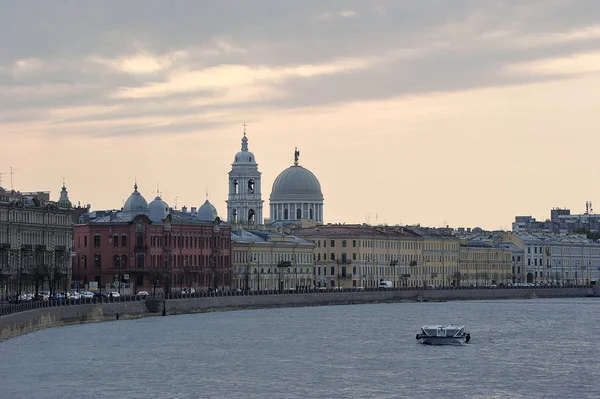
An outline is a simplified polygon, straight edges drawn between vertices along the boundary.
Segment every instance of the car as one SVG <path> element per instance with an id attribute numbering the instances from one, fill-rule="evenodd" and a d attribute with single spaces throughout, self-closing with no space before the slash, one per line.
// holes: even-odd
<path id="1" fill-rule="evenodd" d="M 110 298 L 119 298 L 120 296 L 120 294 L 118 292 L 114 291 L 112 292 L 110 292 L 109 295 Z"/>
<path id="2" fill-rule="evenodd" d="M 140 297 L 145 297 L 149 296 L 149 293 L 146 291 L 138 291 L 137 296 Z"/>
<path id="3" fill-rule="evenodd" d="M 71 292 L 68 298 L 71 300 L 76 300 L 81 298 L 81 294 L 77 292 Z"/>
<path id="4" fill-rule="evenodd" d="M 88 291 L 84 291 L 79 293 L 80 294 L 80 298 L 87 299 L 91 299 L 95 296 L 94 295 L 92 292 Z"/>

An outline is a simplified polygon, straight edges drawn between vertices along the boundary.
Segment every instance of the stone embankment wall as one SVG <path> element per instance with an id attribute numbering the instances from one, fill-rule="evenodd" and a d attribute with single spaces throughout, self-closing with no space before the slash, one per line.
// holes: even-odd
<path id="1" fill-rule="evenodd" d="M 112 320 L 138 318 L 154 314 L 148 312 L 145 301 L 135 301 L 132 302 L 105 303 L 47 307 L 0 316 L 0 341 L 41 329 L 74 324 L 105 321 Z"/>
<path id="2" fill-rule="evenodd" d="M 137 318 L 149 316 L 168 315 L 216 311 L 281 307 L 316 306 L 374 303 L 381 302 L 504 299 L 557 298 L 600 296 L 600 292 L 594 288 L 492 289 L 456 290 L 384 291 L 312 293 L 275 295 L 240 295 L 161 300 L 150 299 L 146 301 L 120 302 L 48 307 L 0 316 L 0 341 L 41 329 L 72 324 Z"/>
<path id="3" fill-rule="evenodd" d="M 228 310 L 304 306 L 321 306 L 403 301 L 436 301 L 459 300 L 554 298 L 585 297 L 593 295 L 592 288 L 563 288 L 559 289 L 545 288 L 543 289 L 492 289 L 470 290 L 433 290 L 411 291 L 391 291 L 344 292 L 293 294 L 277 295 L 224 296 L 220 297 L 181 299 L 167 300 L 165 311 L 166 315 Z"/>

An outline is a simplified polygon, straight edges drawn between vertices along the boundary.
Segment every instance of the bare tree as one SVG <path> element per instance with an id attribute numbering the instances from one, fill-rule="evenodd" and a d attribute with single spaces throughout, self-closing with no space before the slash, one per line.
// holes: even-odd
<path id="1" fill-rule="evenodd" d="M 159 284 L 165 284 L 169 275 L 168 270 L 163 267 L 157 266 L 152 267 L 148 268 L 148 272 L 153 283 L 153 298 L 156 293 L 156 289 Z"/>
<path id="2" fill-rule="evenodd" d="M 33 283 L 35 290 L 35 298 L 37 298 L 38 297 L 40 288 L 46 280 L 46 273 L 43 265 L 38 263 L 31 271 L 30 276 L 32 284 Z"/>

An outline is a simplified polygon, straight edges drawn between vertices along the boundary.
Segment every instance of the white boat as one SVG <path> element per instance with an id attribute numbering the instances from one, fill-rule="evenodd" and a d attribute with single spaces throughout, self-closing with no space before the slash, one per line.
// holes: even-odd
<path id="1" fill-rule="evenodd" d="M 470 340 L 470 334 L 465 331 L 465 327 L 451 324 L 449 325 L 427 325 L 421 327 L 421 333 L 417 334 L 415 338 L 423 344 L 438 345 L 451 344 L 459 344 L 468 343 Z"/>

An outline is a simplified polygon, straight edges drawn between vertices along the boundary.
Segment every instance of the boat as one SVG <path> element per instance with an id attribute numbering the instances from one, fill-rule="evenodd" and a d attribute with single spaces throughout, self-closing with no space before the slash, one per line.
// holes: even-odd
<path id="1" fill-rule="evenodd" d="M 451 344 L 462 344 L 470 342 L 470 334 L 466 332 L 464 326 L 449 324 L 451 325 L 426 325 L 421 327 L 421 333 L 417 334 L 415 338 L 423 344 L 438 345 Z"/>

